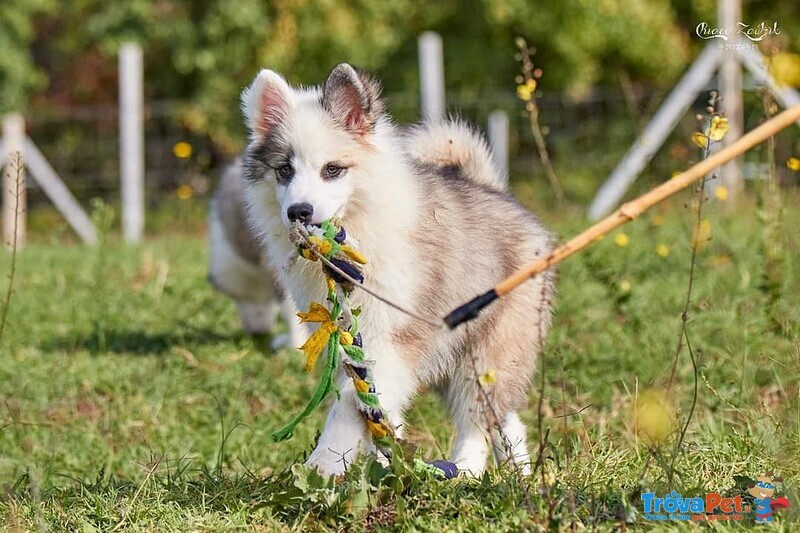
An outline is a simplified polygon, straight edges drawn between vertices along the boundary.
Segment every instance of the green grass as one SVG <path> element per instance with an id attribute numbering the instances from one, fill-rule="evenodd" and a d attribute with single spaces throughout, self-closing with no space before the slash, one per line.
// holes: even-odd
<path id="1" fill-rule="evenodd" d="M 693 216 L 680 200 L 624 229 L 630 244 L 618 247 L 613 234 L 560 268 L 556 321 L 542 363 L 545 375 L 541 434 L 537 422 L 538 383 L 523 417 L 529 423 L 531 444 L 536 451 L 541 438 L 545 474 L 522 480 L 506 469 L 494 470 L 481 479 L 440 482 L 413 473 L 399 457 L 388 471 L 363 460 L 340 482 L 324 480 L 297 465 L 311 449 L 325 413 L 317 412 L 287 443 L 273 444 L 268 434 L 304 405 L 316 378 L 302 373 L 301 357 L 295 352 L 266 353 L 241 333 L 232 302 L 212 291 L 206 281 L 207 245 L 198 234 L 172 232 L 132 248 L 111 240 L 97 250 L 54 243 L 43 227 L 20 257 L 0 364 L 0 524 L 8 530 L 158 530 L 289 529 L 518 530 L 576 525 L 604 529 L 659 526 L 642 519 L 640 495 L 642 491 L 741 494 L 746 480 L 770 469 L 783 476 L 793 508 L 776 514 L 779 528 L 798 529 L 800 468 L 800 254 L 798 197 L 788 197 L 779 283 L 764 284 L 763 226 L 749 202 L 730 214 L 720 205 L 708 206 L 711 239 L 700 252 L 688 328 L 699 365 L 698 405 L 681 453 L 671 469 L 675 431 L 654 447 L 636 428 L 633 405 L 644 392 L 665 390 L 672 365 L 686 290 Z M 409 414 L 409 439 L 427 459 L 447 455 L 453 430 L 435 396 L 422 394 Z M 682 422 L 691 404 L 694 376 L 687 352 L 679 360 L 667 412 L 656 424 L 667 424 L 673 410 Z M 584 225 L 574 209 L 543 217 L 565 237 Z M 655 253 L 658 244 L 670 247 L 667 258 Z M 0 270 L 8 270 L 8 252 L 4 252 Z M 737 527 L 752 527 L 750 517 Z"/>

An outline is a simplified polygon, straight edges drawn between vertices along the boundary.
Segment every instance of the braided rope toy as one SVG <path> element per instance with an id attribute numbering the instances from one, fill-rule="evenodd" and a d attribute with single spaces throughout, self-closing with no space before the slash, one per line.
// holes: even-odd
<path id="1" fill-rule="evenodd" d="M 322 353 L 326 352 L 326 360 L 320 380 L 310 400 L 304 409 L 284 426 L 270 434 L 275 442 L 290 439 L 296 427 L 333 391 L 339 396 L 335 383 L 335 375 L 340 363 L 354 384 L 357 408 L 364 419 L 376 449 L 389 460 L 392 453 L 391 445 L 396 436 L 385 409 L 381 406 L 371 371 L 373 362 L 366 359 L 358 320 L 361 309 L 351 309 L 350 296 L 356 283 L 361 284 L 364 279 L 362 268 L 368 260 L 357 251 L 345 230 L 339 223 L 330 220 L 307 228 L 296 222 L 289 234 L 301 257 L 313 262 L 323 257 L 322 265 L 327 287 L 328 308 L 317 302 L 311 302 L 308 311 L 297 313 L 302 323 L 319 323 L 318 328 L 300 348 L 306 358 L 305 371 L 310 373 Z M 442 478 L 451 478 L 458 474 L 454 463 L 443 461 L 425 462 L 415 458 L 415 468 Z"/>

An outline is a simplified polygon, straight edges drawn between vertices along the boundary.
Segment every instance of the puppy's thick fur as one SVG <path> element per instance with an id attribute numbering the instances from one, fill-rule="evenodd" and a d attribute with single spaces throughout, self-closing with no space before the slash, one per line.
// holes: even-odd
<path id="1" fill-rule="evenodd" d="M 289 239 L 288 227 L 298 211 L 289 208 L 305 204 L 308 224 L 338 216 L 369 262 L 365 269 L 365 284 L 403 305 L 436 318 L 492 286 L 519 267 L 550 252 L 554 240 L 538 220 L 510 196 L 482 138 L 460 121 L 424 124 L 403 132 L 396 128 L 385 113 L 378 82 L 344 63 L 335 68 L 321 88 L 293 89 L 280 75 L 264 69 L 242 96 L 242 105 L 251 136 L 243 161 L 247 210 L 253 229 L 260 235 L 270 267 L 301 309 L 325 298 L 325 284 L 319 264 L 299 259 Z M 492 305 L 476 320 L 452 332 L 435 329 L 397 311 L 357 290 L 353 294 L 354 306 L 362 306 L 361 329 L 368 358 L 373 359 L 376 388 L 393 424 L 403 432 L 403 411 L 415 393 L 425 386 L 440 390 L 458 426 L 453 459 L 460 468 L 475 475 L 483 471 L 493 441 L 498 458 L 527 464 L 526 431 L 516 412 L 526 405 L 535 361 L 551 321 L 553 278 L 549 273 L 532 280 Z M 340 397 L 333 403 L 320 439 L 308 461 L 325 474 L 340 474 L 359 452 L 371 449 L 371 439 L 355 405 L 353 386 L 345 376 L 339 376 Z M 495 376 L 485 395 L 479 390 L 478 375 Z M 496 421 L 503 432 L 487 431 L 488 422 Z"/>

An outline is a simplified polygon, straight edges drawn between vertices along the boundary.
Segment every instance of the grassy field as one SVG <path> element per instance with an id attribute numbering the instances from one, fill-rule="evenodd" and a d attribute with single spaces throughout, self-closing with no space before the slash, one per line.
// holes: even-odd
<path id="1" fill-rule="evenodd" d="M 686 349 L 679 357 L 673 387 L 668 391 L 688 279 L 693 213 L 685 196 L 625 229 L 625 236 L 611 234 L 585 253 L 568 260 L 560 270 L 556 319 L 524 419 L 529 423 L 531 444 L 543 464 L 534 477 L 522 479 L 507 469 L 495 469 L 480 479 L 443 482 L 412 472 L 400 457 L 387 469 L 364 459 L 340 482 L 325 481 L 299 465 L 313 445 L 324 414 L 318 411 L 287 443 L 273 444 L 268 434 L 304 405 L 316 376 L 303 374 L 301 357 L 295 352 L 269 353 L 241 333 L 232 303 L 212 290 L 206 282 L 207 248 L 202 235 L 173 231 L 128 248 L 111 237 L 97 250 L 50 242 L 57 239 L 41 229 L 19 259 L 0 363 L 0 526 L 10 530 L 141 530 L 308 529 L 441 531 L 588 527 L 601 529 L 666 527 L 644 519 L 640 493 L 677 491 L 688 497 L 717 491 L 732 496 L 744 493 L 745 482 L 769 469 L 786 478 L 778 493 L 789 496 L 794 508 L 776 513 L 778 529 L 798 530 L 800 484 L 800 252 L 798 196 L 785 197 L 786 217 L 780 230 L 764 222 L 752 200 L 732 212 L 722 203 L 706 206 L 688 329 L 698 366 L 696 374 Z M 453 430 L 435 396 L 421 394 L 410 411 L 408 436 L 422 458 L 447 456 Z M 563 237 L 583 226 L 576 209 L 542 215 Z M 674 444 L 691 407 L 696 384 L 698 402 L 679 454 Z M 710 523 L 711 528 L 753 527 L 752 515 L 739 523 Z M 9 254 L 4 252 L 0 270 L 8 272 Z M 674 522 L 670 526 L 689 529 L 691 524 Z M 538 409 L 542 375 L 545 389 Z"/>

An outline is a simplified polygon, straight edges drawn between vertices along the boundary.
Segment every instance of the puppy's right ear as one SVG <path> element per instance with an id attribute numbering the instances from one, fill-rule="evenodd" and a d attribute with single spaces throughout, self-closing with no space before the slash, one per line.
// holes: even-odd
<path id="1" fill-rule="evenodd" d="M 247 126 L 254 137 L 260 137 L 270 133 L 287 117 L 292 101 L 292 91 L 285 79 L 273 71 L 264 68 L 256 77 L 250 86 L 244 90 L 241 96 L 241 105 Z"/>
<path id="2" fill-rule="evenodd" d="M 348 63 L 341 63 L 332 70 L 324 85 L 323 92 L 323 105 L 340 125 L 352 133 L 362 136 L 373 131 L 376 123 L 383 112 L 383 102 L 380 97 L 381 89 L 380 83 L 371 77 L 358 71 Z"/>

